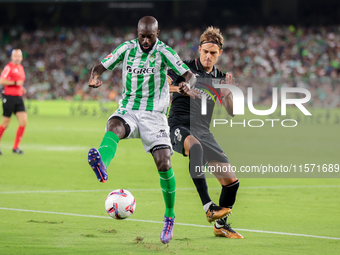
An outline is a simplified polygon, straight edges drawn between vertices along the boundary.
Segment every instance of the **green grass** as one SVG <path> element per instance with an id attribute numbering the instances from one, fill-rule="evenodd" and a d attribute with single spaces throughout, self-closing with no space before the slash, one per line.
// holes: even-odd
<path id="1" fill-rule="evenodd" d="M 0 209 L 0 254 L 191 254 L 335 254 L 339 252 L 340 240 L 244 231 L 239 230 L 245 240 L 232 240 L 214 237 L 211 225 L 207 222 L 199 199 L 188 173 L 188 159 L 175 153 L 171 160 L 177 180 L 176 206 L 176 222 L 193 224 L 201 226 L 176 225 L 173 240 L 167 245 L 161 244 L 158 238 L 163 224 L 133 220 L 144 220 L 163 221 L 164 204 L 159 187 L 159 178 L 151 155 L 145 153 L 140 140 L 125 140 L 120 142 L 116 156 L 109 167 L 109 180 L 104 184 L 98 182 L 87 163 L 87 149 L 98 146 L 103 135 L 107 118 L 116 106 L 107 103 L 100 108 L 97 102 L 89 102 L 81 105 L 59 101 L 51 102 L 39 102 L 31 101 L 29 111 L 29 122 L 21 147 L 27 153 L 22 156 L 12 154 L 11 149 L 18 121 L 13 119 L 1 142 L 1 147 L 4 155 L 0 157 L 0 207 L 22 209 L 31 211 L 12 211 Z M 340 238 L 339 210 L 340 206 L 340 178 L 251 178 L 241 173 L 240 188 L 230 221 L 235 229 L 242 229 L 292 233 Z M 216 129 L 216 135 L 234 166 L 266 164 L 297 164 L 316 163 L 339 164 L 339 126 L 336 122 L 337 110 L 333 110 L 329 124 L 325 118 L 319 123 L 302 122 L 296 128 L 268 127 L 258 128 L 222 126 Z M 128 188 L 136 198 L 136 210 L 129 220 L 119 221 L 108 218 L 104 208 L 104 200 L 109 191 L 118 188 Z M 220 186 L 214 178 L 208 178 L 211 196 L 214 201 L 218 201 Z M 71 191 L 65 192 L 14 193 L 20 191 Z M 32 211 L 46 211 L 78 215 L 49 214 Z M 326 113 L 321 109 L 314 115 Z"/>

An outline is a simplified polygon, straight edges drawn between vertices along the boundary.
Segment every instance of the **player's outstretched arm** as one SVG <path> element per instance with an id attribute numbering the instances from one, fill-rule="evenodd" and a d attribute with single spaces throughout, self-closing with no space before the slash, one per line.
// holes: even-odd
<path id="1" fill-rule="evenodd" d="M 179 90 L 178 86 L 174 86 L 172 81 L 168 76 L 167 78 L 169 86 L 169 91 L 170 93 L 179 92 Z"/>
<path id="2" fill-rule="evenodd" d="M 173 84 L 172 80 L 168 78 L 168 82 L 170 89 L 170 93 L 176 92 L 186 96 L 190 96 L 193 100 L 196 97 L 200 98 L 201 93 L 200 92 L 193 89 L 190 89 L 190 85 L 188 83 L 184 82 L 179 83 L 179 85 L 177 86 L 171 85 Z"/>
<path id="3" fill-rule="evenodd" d="M 103 82 L 100 80 L 99 79 L 101 76 L 103 72 L 107 70 L 102 64 L 99 64 L 92 68 L 90 77 L 89 82 L 89 87 L 96 88 L 102 85 Z"/>
<path id="4" fill-rule="evenodd" d="M 182 76 L 190 86 L 191 89 L 194 85 L 195 86 L 197 80 L 195 75 L 189 70 L 185 72 Z"/>
<path id="5" fill-rule="evenodd" d="M 233 100 L 231 91 L 227 88 L 221 88 L 222 96 L 223 94 L 222 103 L 223 105 L 227 111 L 230 116 L 232 117 L 236 116 L 233 113 Z M 230 85 L 233 85 L 238 86 L 238 84 L 235 84 L 235 79 L 232 75 L 227 73 L 226 76 L 225 81 L 222 81 L 222 83 Z"/>
<path id="6" fill-rule="evenodd" d="M 201 93 L 192 88 L 191 89 L 189 84 L 185 82 L 181 82 L 178 87 L 178 93 L 191 97 L 193 99 L 197 98 L 195 97 L 201 98 Z"/>

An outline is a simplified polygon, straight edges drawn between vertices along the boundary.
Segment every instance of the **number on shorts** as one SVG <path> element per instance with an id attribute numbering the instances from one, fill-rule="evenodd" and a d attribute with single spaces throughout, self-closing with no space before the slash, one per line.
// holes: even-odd
<path id="1" fill-rule="evenodd" d="M 126 110 L 120 109 L 119 108 L 117 112 L 122 115 L 126 115 L 124 114 L 128 111 Z"/>

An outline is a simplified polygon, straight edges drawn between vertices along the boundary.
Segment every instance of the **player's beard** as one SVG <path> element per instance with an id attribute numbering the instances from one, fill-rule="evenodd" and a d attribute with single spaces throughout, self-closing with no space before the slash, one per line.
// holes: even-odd
<path id="1" fill-rule="evenodd" d="M 146 48 L 145 50 L 142 44 L 139 42 L 141 48 L 144 53 L 149 53 L 153 47 L 155 43 L 154 43 L 151 45 L 144 45 L 144 46 L 148 46 L 147 50 Z"/>

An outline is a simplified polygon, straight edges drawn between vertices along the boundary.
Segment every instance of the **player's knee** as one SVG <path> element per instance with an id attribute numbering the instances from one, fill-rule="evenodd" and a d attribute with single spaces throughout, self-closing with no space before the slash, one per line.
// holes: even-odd
<path id="1" fill-rule="evenodd" d="M 190 152 L 193 145 L 197 144 L 200 145 L 200 143 L 194 136 L 190 135 L 188 136 L 187 136 L 184 142 L 184 151 L 186 156 L 190 156 Z"/>
<path id="2" fill-rule="evenodd" d="M 126 132 L 124 125 L 119 120 L 115 119 L 112 119 L 108 121 L 106 129 L 108 131 L 110 131 L 114 133 L 121 139 L 125 136 L 125 132 Z"/>
<path id="3" fill-rule="evenodd" d="M 170 158 L 166 159 L 161 160 L 163 161 L 157 162 L 156 161 L 157 168 L 159 172 L 164 172 L 168 171 L 171 167 Z"/>
<path id="4" fill-rule="evenodd" d="M 190 148 L 189 152 L 189 156 L 191 156 L 202 157 L 203 155 L 203 149 L 200 143 L 194 143 Z"/>
<path id="5" fill-rule="evenodd" d="M 24 120 L 22 121 L 18 124 L 22 127 L 26 127 L 27 123 L 27 120 Z"/>
<path id="6" fill-rule="evenodd" d="M 6 129 L 9 125 L 10 121 L 4 121 L 1 123 L 1 127 L 2 126 Z"/>
<path id="7" fill-rule="evenodd" d="M 171 162 L 170 158 L 171 156 L 171 152 L 169 146 L 165 145 L 157 145 L 159 146 L 155 146 L 151 151 L 152 154 L 156 165 L 158 170 L 158 171 L 163 172 L 168 171 L 171 167 Z"/>
<path id="8" fill-rule="evenodd" d="M 239 187 L 239 180 L 236 178 L 229 178 L 229 181 L 227 185 L 230 185 L 235 183 L 235 185 L 236 191 Z"/>
<path id="9" fill-rule="evenodd" d="M 239 187 L 239 180 L 236 178 L 222 178 L 218 179 L 220 183 L 222 186 L 226 186 L 234 184 L 233 186 L 235 185 L 234 189 L 235 187 L 236 191 Z"/>

